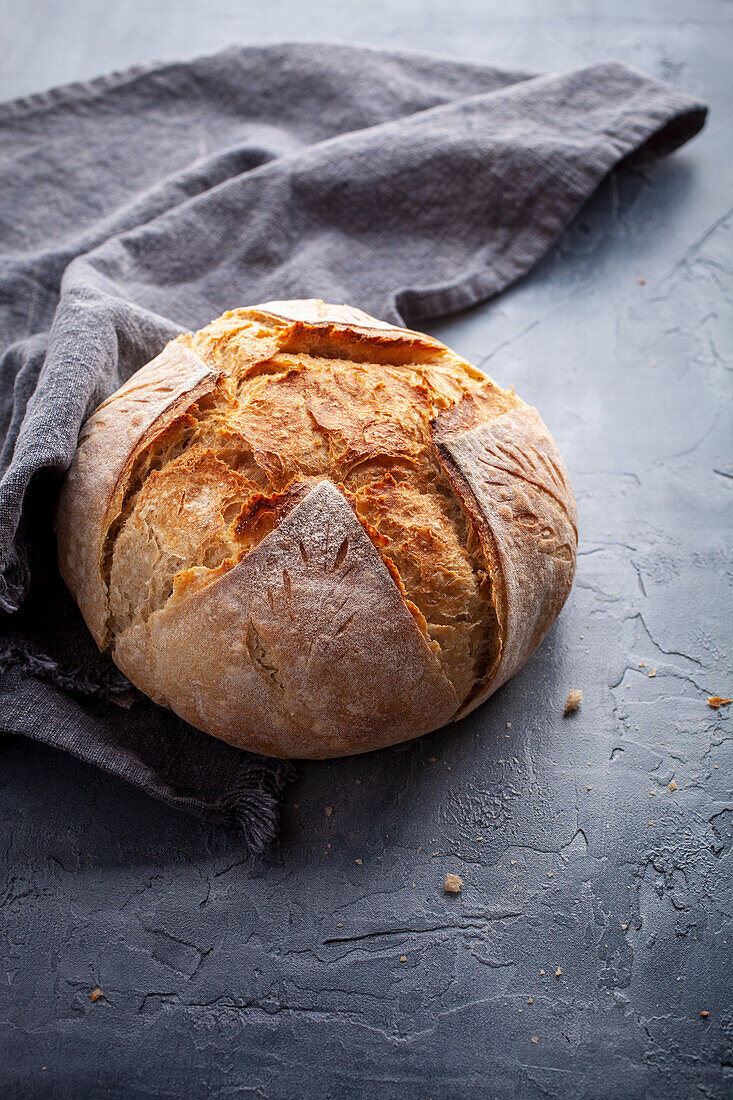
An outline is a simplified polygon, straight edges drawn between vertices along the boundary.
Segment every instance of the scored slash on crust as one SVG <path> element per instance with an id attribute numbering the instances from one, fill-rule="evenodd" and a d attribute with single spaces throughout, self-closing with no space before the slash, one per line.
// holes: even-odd
<path id="1" fill-rule="evenodd" d="M 236 743 L 241 725 L 274 755 L 297 744 L 299 755 L 347 754 L 390 743 L 450 720 L 459 701 L 379 556 L 347 502 L 329 481 L 319 482 L 276 528 L 217 582 L 188 597 L 170 601 L 164 610 L 125 632 L 116 642 L 116 658 L 144 692 L 176 699 L 175 709 L 189 722 Z M 242 645 L 242 610 L 246 609 L 247 631 Z M 296 552 L 302 543 L 307 554 Z"/>

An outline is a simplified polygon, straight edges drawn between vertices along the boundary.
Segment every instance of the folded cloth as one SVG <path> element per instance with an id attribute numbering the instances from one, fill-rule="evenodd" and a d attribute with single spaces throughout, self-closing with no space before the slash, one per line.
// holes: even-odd
<path id="1" fill-rule="evenodd" d="M 560 74 L 536 75 L 414 54 L 329 45 L 288 44 L 233 49 L 185 63 L 149 65 L 0 105 L 0 433 L 0 711 L 2 728 L 67 750 L 177 806 L 243 828 L 250 849 L 261 849 L 274 834 L 289 765 L 243 753 L 204 735 L 135 693 L 107 656 L 99 654 L 57 572 L 51 514 L 59 481 L 70 462 L 81 423 L 95 406 L 182 330 L 200 327 L 225 309 L 270 299 L 313 297 L 352 304 L 393 322 L 413 324 L 472 305 L 501 291 L 538 260 L 609 171 L 621 162 L 639 162 L 675 150 L 703 126 L 707 108 L 685 95 L 615 61 Z"/>

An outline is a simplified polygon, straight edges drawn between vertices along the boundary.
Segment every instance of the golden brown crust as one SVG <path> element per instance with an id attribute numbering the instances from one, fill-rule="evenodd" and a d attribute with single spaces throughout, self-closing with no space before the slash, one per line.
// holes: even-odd
<path id="1" fill-rule="evenodd" d="M 58 558 L 61 575 L 72 592 L 98 645 L 103 649 L 108 643 L 108 611 L 106 586 L 103 575 L 103 559 L 108 531 L 119 508 L 137 455 L 153 435 L 160 435 L 181 410 L 215 387 L 222 372 L 205 363 L 183 343 L 176 340 L 168 344 L 158 356 L 135 374 L 114 394 L 99 406 L 82 428 L 76 453 L 59 496 L 55 521 L 58 543 Z"/>
<path id="2" fill-rule="evenodd" d="M 368 329 L 366 316 L 343 307 L 316 308 L 311 325 L 300 319 L 309 303 L 295 303 L 289 319 L 282 303 L 227 313 L 191 338 L 195 349 L 227 370 L 232 401 L 219 413 L 241 440 L 237 476 L 245 475 L 241 456 L 247 450 L 246 476 L 268 493 L 281 490 L 296 478 L 326 476 L 336 484 L 353 505 L 414 609 L 460 698 L 469 692 L 485 648 L 487 595 L 482 578 L 479 547 L 470 547 L 466 519 L 437 460 L 432 437 L 431 418 L 474 390 L 477 407 L 501 393 L 437 340 L 376 323 Z M 162 517 L 140 516 L 136 544 L 148 543 L 148 558 L 156 558 L 156 549 L 144 532 L 152 521 L 156 540 L 168 546 L 165 508 Z M 344 327 L 344 316 L 355 316 L 362 327 Z M 193 489 L 198 477 L 189 464 L 185 475 Z M 234 553 L 234 531 L 220 539 Z M 165 476 L 172 479 L 175 471 L 167 466 Z M 217 447 L 209 432 L 208 446 Z M 186 511 L 187 528 L 193 517 Z"/>
<path id="3" fill-rule="evenodd" d="M 310 301 L 266 303 L 225 314 L 200 332 L 178 338 L 89 418 L 59 501 L 57 520 L 60 568 L 100 646 L 110 646 L 117 663 L 140 688 L 206 731 L 247 748 L 282 756 L 324 756 L 360 752 L 418 735 L 474 708 L 524 663 L 561 608 L 572 580 L 576 543 L 574 502 L 562 461 L 538 415 L 433 338 L 376 320 L 356 309 Z"/>

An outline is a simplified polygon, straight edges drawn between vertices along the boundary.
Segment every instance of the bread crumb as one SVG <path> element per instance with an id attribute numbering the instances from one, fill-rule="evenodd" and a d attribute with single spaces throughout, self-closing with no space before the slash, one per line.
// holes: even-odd
<path id="1" fill-rule="evenodd" d="M 640 661 L 639 663 L 639 667 L 642 668 L 646 667 L 646 662 L 644 661 Z"/>
<path id="2" fill-rule="evenodd" d="M 400 962 L 405 962 L 407 961 L 407 957 L 404 955 L 400 957 Z"/>
<path id="3" fill-rule="evenodd" d="M 592 787 L 591 786 L 587 786 L 586 789 L 587 791 L 591 791 L 592 789 Z"/>
<path id="4" fill-rule="evenodd" d="M 110 701 L 121 708 L 130 709 L 136 701 L 136 696 L 134 692 L 127 691 L 120 694 L 111 693 L 109 696 Z"/>
<path id="5" fill-rule="evenodd" d="M 717 709 L 721 706 L 729 705 L 732 700 L 728 698 L 718 696 L 708 697 L 708 704 L 712 709 Z"/>
<path id="6" fill-rule="evenodd" d="M 641 277 L 638 281 L 639 285 L 643 286 L 646 285 L 646 279 L 642 278 Z"/>
<path id="7" fill-rule="evenodd" d="M 678 785 L 676 783 L 674 779 L 672 779 L 668 785 L 668 789 L 673 792 L 677 790 L 678 789 Z"/>
<path id="8" fill-rule="evenodd" d="M 105 995 L 100 988 L 95 988 L 90 995 L 90 999 L 93 1004 Z"/>
<path id="9" fill-rule="evenodd" d="M 538 1037 L 534 1036 L 532 1036 L 531 1041 L 534 1044 L 538 1044 Z"/>
<path id="10" fill-rule="evenodd" d="M 510 859 L 510 863 L 512 866 L 516 865 L 517 860 L 512 859 L 511 861 Z"/>
<path id="11" fill-rule="evenodd" d="M 543 969 L 540 970 L 540 975 L 543 976 L 545 975 L 545 970 Z"/>
<path id="12" fill-rule="evenodd" d="M 703 1009 L 700 1013 L 701 1018 L 706 1019 L 704 1018 L 708 1018 L 709 1014 L 709 1012 Z"/>
<path id="13" fill-rule="evenodd" d="M 356 858 L 354 861 L 356 865 L 361 866 L 363 861 L 359 858 Z"/>
<path id="14" fill-rule="evenodd" d="M 578 710 L 583 698 L 583 692 L 579 689 L 571 689 L 568 694 L 565 704 L 564 711 L 564 715 L 566 716 Z"/>
<path id="15" fill-rule="evenodd" d="M 552 872 L 548 872 L 547 875 L 548 879 L 550 879 L 554 877 L 554 873 Z"/>
<path id="16" fill-rule="evenodd" d="M 654 678 L 657 674 L 657 670 L 654 668 L 653 670 L 652 668 L 648 674 L 649 679 L 650 678 Z"/>
<path id="17" fill-rule="evenodd" d="M 562 976 L 563 972 L 560 967 L 558 967 L 555 973 L 555 977 L 558 978 Z"/>
<path id="18" fill-rule="evenodd" d="M 433 763 L 436 762 L 437 757 L 431 756 L 428 758 L 429 762 Z"/>
<path id="19" fill-rule="evenodd" d="M 447 873 L 445 877 L 444 888 L 444 892 L 454 894 L 460 893 L 463 884 L 462 880 L 458 875 Z"/>
<path id="20" fill-rule="evenodd" d="M 528 1004 L 533 1004 L 534 1002 L 533 998 L 531 997 L 529 997 L 527 1001 Z"/>
<path id="21" fill-rule="evenodd" d="M 507 722 L 506 724 L 506 728 L 511 728 L 511 722 Z"/>
<path id="22" fill-rule="evenodd" d="M 325 809 L 326 816 L 329 817 L 332 815 L 333 811 L 333 807 L 328 805 Z"/>
<path id="23" fill-rule="evenodd" d="M 624 931 L 628 929 L 628 924 L 622 924 L 621 927 Z"/>

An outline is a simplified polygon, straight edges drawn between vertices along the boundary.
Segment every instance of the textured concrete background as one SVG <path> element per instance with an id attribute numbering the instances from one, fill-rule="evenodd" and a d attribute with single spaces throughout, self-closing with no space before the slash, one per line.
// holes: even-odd
<path id="1" fill-rule="evenodd" d="M 210 50 L 239 41 L 307 37 L 416 47 L 516 67 L 563 68 L 614 55 L 707 99 L 713 109 L 707 130 L 676 158 L 607 182 L 538 271 L 500 299 L 432 330 L 540 408 L 566 458 L 579 498 L 582 535 L 577 583 L 559 622 L 527 668 L 475 716 L 415 744 L 357 759 L 303 766 L 287 801 L 282 840 L 266 859 L 243 859 L 236 836 L 198 824 L 53 751 L 7 738 L 0 740 L 1 853 L 0 1090 L 5 1096 L 202 1097 L 724 1097 L 733 1087 L 730 882 L 733 836 L 730 710 L 708 708 L 709 694 L 733 694 L 729 664 L 733 463 L 730 446 L 731 284 L 731 4 L 719 0 L 576 3 L 571 0 L 426 0 L 255 4 L 226 0 L 0 1 L 0 96 L 6 98 L 150 58 Z M 563 720 L 561 706 L 570 687 L 584 690 L 582 710 Z M 442 894 L 447 870 L 466 881 L 461 897 Z"/>

